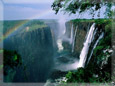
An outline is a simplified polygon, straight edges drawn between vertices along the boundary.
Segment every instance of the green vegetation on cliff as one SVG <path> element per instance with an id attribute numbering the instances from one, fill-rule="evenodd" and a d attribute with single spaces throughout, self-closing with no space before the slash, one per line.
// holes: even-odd
<path id="1" fill-rule="evenodd" d="M 3 35 L 5 35 L 9 33 L 10 32 L 12 32 L 20 28 L 24 29 L 20 32 L 28 31 L 26 30 L 31 31 L 35 29 L 46 27 L 48 25 L 43 24 L 45 23 L 39 20 L 12 20 L 10 21 L 4 21 L 3 26 L 4 26 L 3 29 Z"/>
<path id="2" fill-rule="evenodd" d="M 87 82 L 90 83 L 107 83 L 111 82 L 111 56 L 113 52 L 111 43 L 112 33 L 112 20 L 109 20 L 104 19 L 100 20 L 73 20 L 74 22 L 78 21 L 76 22 L 83 21 L 81 22 L 91 21 L 96 22 L 96 24 L 103 26 L 103 24 L 105 25 L 103 29 L 104 29 L 105 34 L 104 36 L 99 42 L 97 46 L 94 50 L 94 52 L 91 59 L 88 64 L 87 64 L 85 68 L 78 68 L 75 72 L 71 72 L 71 71 L 67 73 L 66 77 L 67 79 L 67 83 L 76 83 L 74 82 L 81 83 Z"/>
<path id="3" fill-rule="evenodd" d="M 90 22 L 98 24 L 104 24 L 114 21 L 112 19 L 108 19 L 104 18 L 105 19 L 74 19 L 70 21 L 73 22 L 75 24 L 81 22 Z"/>
<path id="4" fill-rule="evenodd" d="M 4 82 L 12 82 L 14 77 L 16 73 L 16 68 L 17 68 L 22 65 L 22 60 L 19 54 L 15 51 L 4 50 L 3 54 L 4 53 L 3 65 L 5 66 L 3 66 L 4 72 L 3 71 L 4 78 Z"/>

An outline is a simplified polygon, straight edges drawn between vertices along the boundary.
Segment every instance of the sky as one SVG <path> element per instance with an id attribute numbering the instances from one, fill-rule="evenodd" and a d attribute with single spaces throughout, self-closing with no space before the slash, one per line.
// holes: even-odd
<path id="1" fill-rule="evenodd" d="M 69 14 L 65 14 L 65 16 L 63 12 L 59 12 L 56 16 L 55 11 L 52 10 L 51 6 L 54 0 L 0 0 L 4 2 L 0 2 L 0 12 L 1 12 L 0 16 L 0 20 L 14 20 L 29 19 L 59 19 L 63 17 L 63 18 L 68 19 L 73 19 L 81 17 L 86 18 L 91 18 L 91 16 L 88 16 L 90 15 L 86 13 L 86 14 L 79 16 L 76 14 L 70 16 Z"/>

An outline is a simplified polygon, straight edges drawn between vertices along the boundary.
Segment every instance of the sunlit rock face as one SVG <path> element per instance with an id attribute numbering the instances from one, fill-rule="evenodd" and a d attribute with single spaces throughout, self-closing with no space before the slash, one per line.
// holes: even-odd
<path id="1" fill-rule="evenodd" d="M 49 27 L 45 27 L 43 28 L 39 28 L 32 31 L 31 31 L 20 33 L 10 37 L 4 41 L 4 48 L 7 49 L 11 50 L 15 50 L 21 55 L 23 63 L 23 66 L 17 69 L 16 71 L 16 75 L 14 77 L 14 82 L 45 82 L 48 77 L 49 74 L 52 68 L 53 64 L 53 45 L 54 47 L 53 42 L 52 33 L 50 28 Z"/>

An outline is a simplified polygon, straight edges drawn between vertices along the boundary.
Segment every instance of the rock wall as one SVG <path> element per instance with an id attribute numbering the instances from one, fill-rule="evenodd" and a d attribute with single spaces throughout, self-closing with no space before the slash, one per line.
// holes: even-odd
<path id="1" fill-rule="evenodd" d="M 83 20 L 82 22 L 81 21 L 70 21 L 66 23 L 66 27 L 68 27 L 66 31 L 66 36 L 71 37 L 71 34 L 73 34 L 73 39 L 75 37 L 75 39 L 73 41 L 74 44 L 71 44 L 71 46 L 73 46 L 74 45 L 74 47 L 72 47 L 72 50 L 74 48 L 74 50 L 73 50 L 74 52 L 72 52 L 73 55 L 77 55 L 77 57 L 80 57 L 80 59 L 83 58 L 83 56 L 82 57 L 81 56 L 79 56 L 81 54 L 81 52 L 84 46 L 84 43 L 86 41 L 87 36 L 89 34 L 89 32 L 91 30 L 91 27 L 93 25 L 93 23 L 95 23 L 95 26 L 94 26 L 94 31 L 91 31 L 90 33 L 93 34 L 91 35 L 92 37 L 91 37 L 92 39 L 91 39 L 91 42 L 88 41 L 88 42 L 85 43 L 89 43 L 87 46 L 88 47 L 88 50 L 83 50 L 84 52 L 87 52 L 86 56 L 84 57 L 84 60 L 83 60 L 85 63 L 84 63 L 84 67 L 86 64 L 88 64 L 89 61 L 91 58 L 92 57 L 93 51 L 97 45 L 100 39 L 102 39 L 104 37 L 104 33 L 105 33 L 105 25 L 106 25 L 106 22 L 103 22 L 103 23 L 100 22 L 99 21 L 103 21 L 103 20 L 100 20 L 98 21 L 100 23 L 97 23 L 97 20 L 94 20 L 92 21 L 92 20 L 87 20 L 87 21 L 85 21 Z M 74 29 L 73 33 L 71 33 L 71 30 L 73 25 L 73 29 Z M 88 39 L 90 38 L 89 36 Z M 76 29 L 78 30 L 76 31 Z M 85 57 L 87 57 L 85 58 Z M 83 21 L 84 21 L 84 22 Z M 92 29 L 93 30 L 93 29 Z"/>
<path id="2" fill-rule="evenodd" d="M 21 82 L 45 82 L 46 78 L 47 80 L 48 74 L 49 74 L 51 69 L 52 69 L 53 63 L 53 56 L 54 52 L 53 47 L 53 41 L 51 29 L 48 27 L 44 27 L 46 28 L 39 28 L 32 31 L 24 32 L 25 33 L 20 33 L 10 37 L 4 41 L 4 49 L 11 50 L 15 50 L 21 55 L 23 63 L 23 66 L 17 69 L 16 75 L 15 75 L 13 83 L 14 82 L 18 82 L 16 81 Z"/>
<path id="3" fill-rule="evenodd" d="M 75 36 L 75 31 L 77 28 L 76 36 L 74 42 L 75 42 L 74 45 L 74 52 L 72 53 L 77 54 L 79 55 L 83 47 L 83 44 L 85 40 L 87 33 L 87 32 L 90 28 L 92 24 L 92 22 L 74 22 L 70 21 L 66 23 L 66 34 L 64 34 L 68 37 L 70 37 L 71 33 L 71 28 L 73 23 L 73 27 L 74 31 L 73 36 Z"/>

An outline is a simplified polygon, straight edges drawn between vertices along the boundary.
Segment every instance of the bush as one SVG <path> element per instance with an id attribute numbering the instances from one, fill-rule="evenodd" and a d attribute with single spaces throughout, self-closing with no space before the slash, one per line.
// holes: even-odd
<path id="1" fill-rule="evenodd" d="M 22 65 L 22 60 L 19 54 L 15 51 L 4 50 L 4 61 L 3 59 L 4 63 L 3 61 L 4 68 L 3 66 L 4 72 L 4 82 L 12 82 L 13 79 L 16 73 L 16 68 L 17 68 Z"/>

